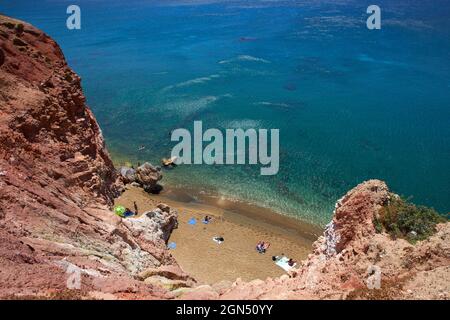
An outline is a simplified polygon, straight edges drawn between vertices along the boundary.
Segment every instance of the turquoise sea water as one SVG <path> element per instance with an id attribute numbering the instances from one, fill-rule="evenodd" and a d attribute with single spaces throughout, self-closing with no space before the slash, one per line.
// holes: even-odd
<path id="1" fill-rule="evenodd" d="M 101 126 L 110 150 L 135 162 L 149 160 L 157 164 L 163 156 L 168 156 L 173 145 L 168 137 L 172 129 L 183 127 L 191 128 L 194 120 L 203 120 L 204 127 L 227 128 L 280 128 L 280 173 L 275 176 L 259 176 L 259 166 L 181 166 L 165 173 L 164 183 L 198 189 L 225 196 L 254 202 L 320 224 L 326 223 L 331 216 L 334 203 L 350 188 L 366 179 L 377 178 L 385 180 L 395 192 L 412 197 L 414 202 L 431 206 L 448 213 L 450 205 L 450 3 L 446 1 L 375 1 L 382 9 L 382 30 L 371 31 L 366 28 L 367 8 L 373 1 L 127 1 L 13 1 L 3 0 L 0 4 L 0 12 L 31 22 L 56 39 L 64 51 L 69 64 L 81 75 L 86 96 Z M 82 31 L 70 31 L 65 26 L 67 5 L 77 3 L 82 10 Z M 137 151 L 142 144 L 146 150 Z"/>

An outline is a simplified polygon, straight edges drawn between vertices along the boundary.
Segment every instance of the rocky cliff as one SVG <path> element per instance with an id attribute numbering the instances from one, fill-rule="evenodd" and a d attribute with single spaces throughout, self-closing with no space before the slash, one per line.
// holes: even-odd
<path id="1" fill-rule="evenodd" d="M 43 32 L 23 22 L 0 16 L 0 243 L 0 297 L 12 295 L 36 295 L 63 294 L 67 288 L 67 281 L 71 274 L 81 274 L 83 291 L 80 296 L 112 294 L 145 298 L 165 298 L 165 290 L 145 284 L 137 279 L 139 274 L 149 268 L 153 270 L 163 267 L 164 273 L 169 266 L 171 277 L 186 278 L 167 251 L 165 242 L 176 222 L 176 213 L 165 206 L 161 206 L 130 223 L 112 214 L 110 207 L 122 187 L 105 147 L 100 129 L 91 111 L 86 105 L 79 78 L 68 66 L 58 45 Z"/>
<path id="2" fill-rule="evenodd" d="M 450 222 L 436 225 L 437 232 L 429 238 L 414 245 L 403 239 L 394 239 L 386 233 L 377 233 L 374 224 L 374 220 L 381 208 L 396 195 L 390 193 L 385 183 L 378 180 L 369 180 L 355 187 L 337 202 L 332 221 L 327 226 L 323 235 L 313 244 L 314 250 L 296 271 L 276 279 L 257 280 L 247 283 L 238 280 L 232 284 L 200 287 L 185 290 L 180 298 L 255 299 L 450 299 Z"/>
<path id="3" fill-rule="evenodd" d="M 110 206 L 123 187 L 117 176 L 105 146 L 98 124 L 86 104 L 79 78 L 67 65 L 59 46 L 41 31 L 23 22 L 0 16 L 0 186 L 0 297 L 25 296 L 54 298 L 203 299 L 282 299 L 435 298 L 448 299 L 450 288 L 450 223 L 439 224 L 433 236 L 414 245 L 402 239 L 393 240 L 388 234 L 375 232 L 374 220 L 380 209 L 392 196 L 384 182 L 372 179 L 356 187 L 337 202 L 333 218 L 322 236 L 315 242 L 313 251 L 294 273 L 275 279 L 255 280 L 248 283 L 238 280 L 233 283 L 223 282 L 212 285 L 196 286 L 195 281 L 181 270 L 166 249 L 166 239 L 176 224 L 176 212 L 161 204 L 137 219 L 124 220 L 112 214 Z M 77 285 L 77 274 L 81 283 L 81 290 L 67 290 Z"/>

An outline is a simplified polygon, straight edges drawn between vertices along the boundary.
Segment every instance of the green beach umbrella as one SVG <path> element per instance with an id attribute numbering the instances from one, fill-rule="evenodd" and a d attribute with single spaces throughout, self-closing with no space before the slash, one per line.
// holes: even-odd
<path id="1" fill-rule="evenodd" d="M 126 210 L 126 208 L 120 205 L 118 207 L 117 205 L 114 209 L 115 214 L 116 214 L 121 217 L 124 217 L 124 214 Z"/>

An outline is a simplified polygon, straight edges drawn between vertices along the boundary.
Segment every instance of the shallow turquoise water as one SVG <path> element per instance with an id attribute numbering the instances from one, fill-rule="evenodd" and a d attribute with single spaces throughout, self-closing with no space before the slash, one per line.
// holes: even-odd
<path id="1" fill-rule="evenodd" d="M 370 178 L 384 179 L 396 193 L 413 197 L 414 202 L 435 207 L 442 212 L 448 212 L 450 203 L 450 4 L 446 1 L 377 1 L 382 10 L 382 30 L 370 32 L 365 25 L 367 2 L 359 1 L 77 1 L 82 11 L 82 31 L 69 31 L 65 27 L 67 1 L 21 1 L 1 1 L 0 11 L 28 21 L 43 29 L 60 43 L 70 64 L 82 77 L 87 98 L 99 121 L 110 149 L 135 161 L 149 160 L 156 163 L 169 154 L 173 145 L 168 138 L 172 129 L 183 127 L 191 128 L 194 120 L 203 120 L 205 127 L 230 128 L 280 128 L 280 173 L 266 178 L 259 175 L 259 166 L 181 166 L 165 174 L 165 182 L 174 185 L 191 187 L 226 196 L 258 203 L 322 225 L 329 220 L 335 201 L 357 183 Z M 145 151 L 137 151 L 140 145 L 146 145 Z"/>

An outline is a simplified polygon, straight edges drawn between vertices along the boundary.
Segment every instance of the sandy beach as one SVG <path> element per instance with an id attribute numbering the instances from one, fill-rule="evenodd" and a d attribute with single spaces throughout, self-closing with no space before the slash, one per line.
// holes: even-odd
<path id="1" fill-rule="evenodd" d="M 286 272 L 274 264 L 271 256 L 283 254 L 297 261 L 303 260 L 310 253 L 312 243 L 323 231 L 317 227 L 292 218 L 286 217 L 267 209 L 254 206 L 239 202 L 197 194 L 188 193 L 184 190 L 166 189 L 159 195 L 150 195 L 139 188 L 130 187 L 121 197 L 117 199 L 115 203 L 133 208 L 133 200 L 137 203 L 140 213 L 154 208 L 157 203 L 165 203 L 178 211 L 179 227 L 173 232 L 169 242 L 175 242 L 177 247 L 171 251 L 182 268 L 202 283 L 213 283 L 223 280 L 233 281 L 240 278 L 246 281 L 280 276 Z M 270 247 L 265 254 L 258 253 L 255 248 L 256 244 L 260 240 L 271 243 Z M 222 236 L 225 240 L 222 244 L 218 244 L 211 239 L 216 236 Z M 203 224 L 202 219 L 207 215 L 214 217 L 209 224 Z M 198 222 L 193 226 L 187 222 L 193 218 Z"/>

